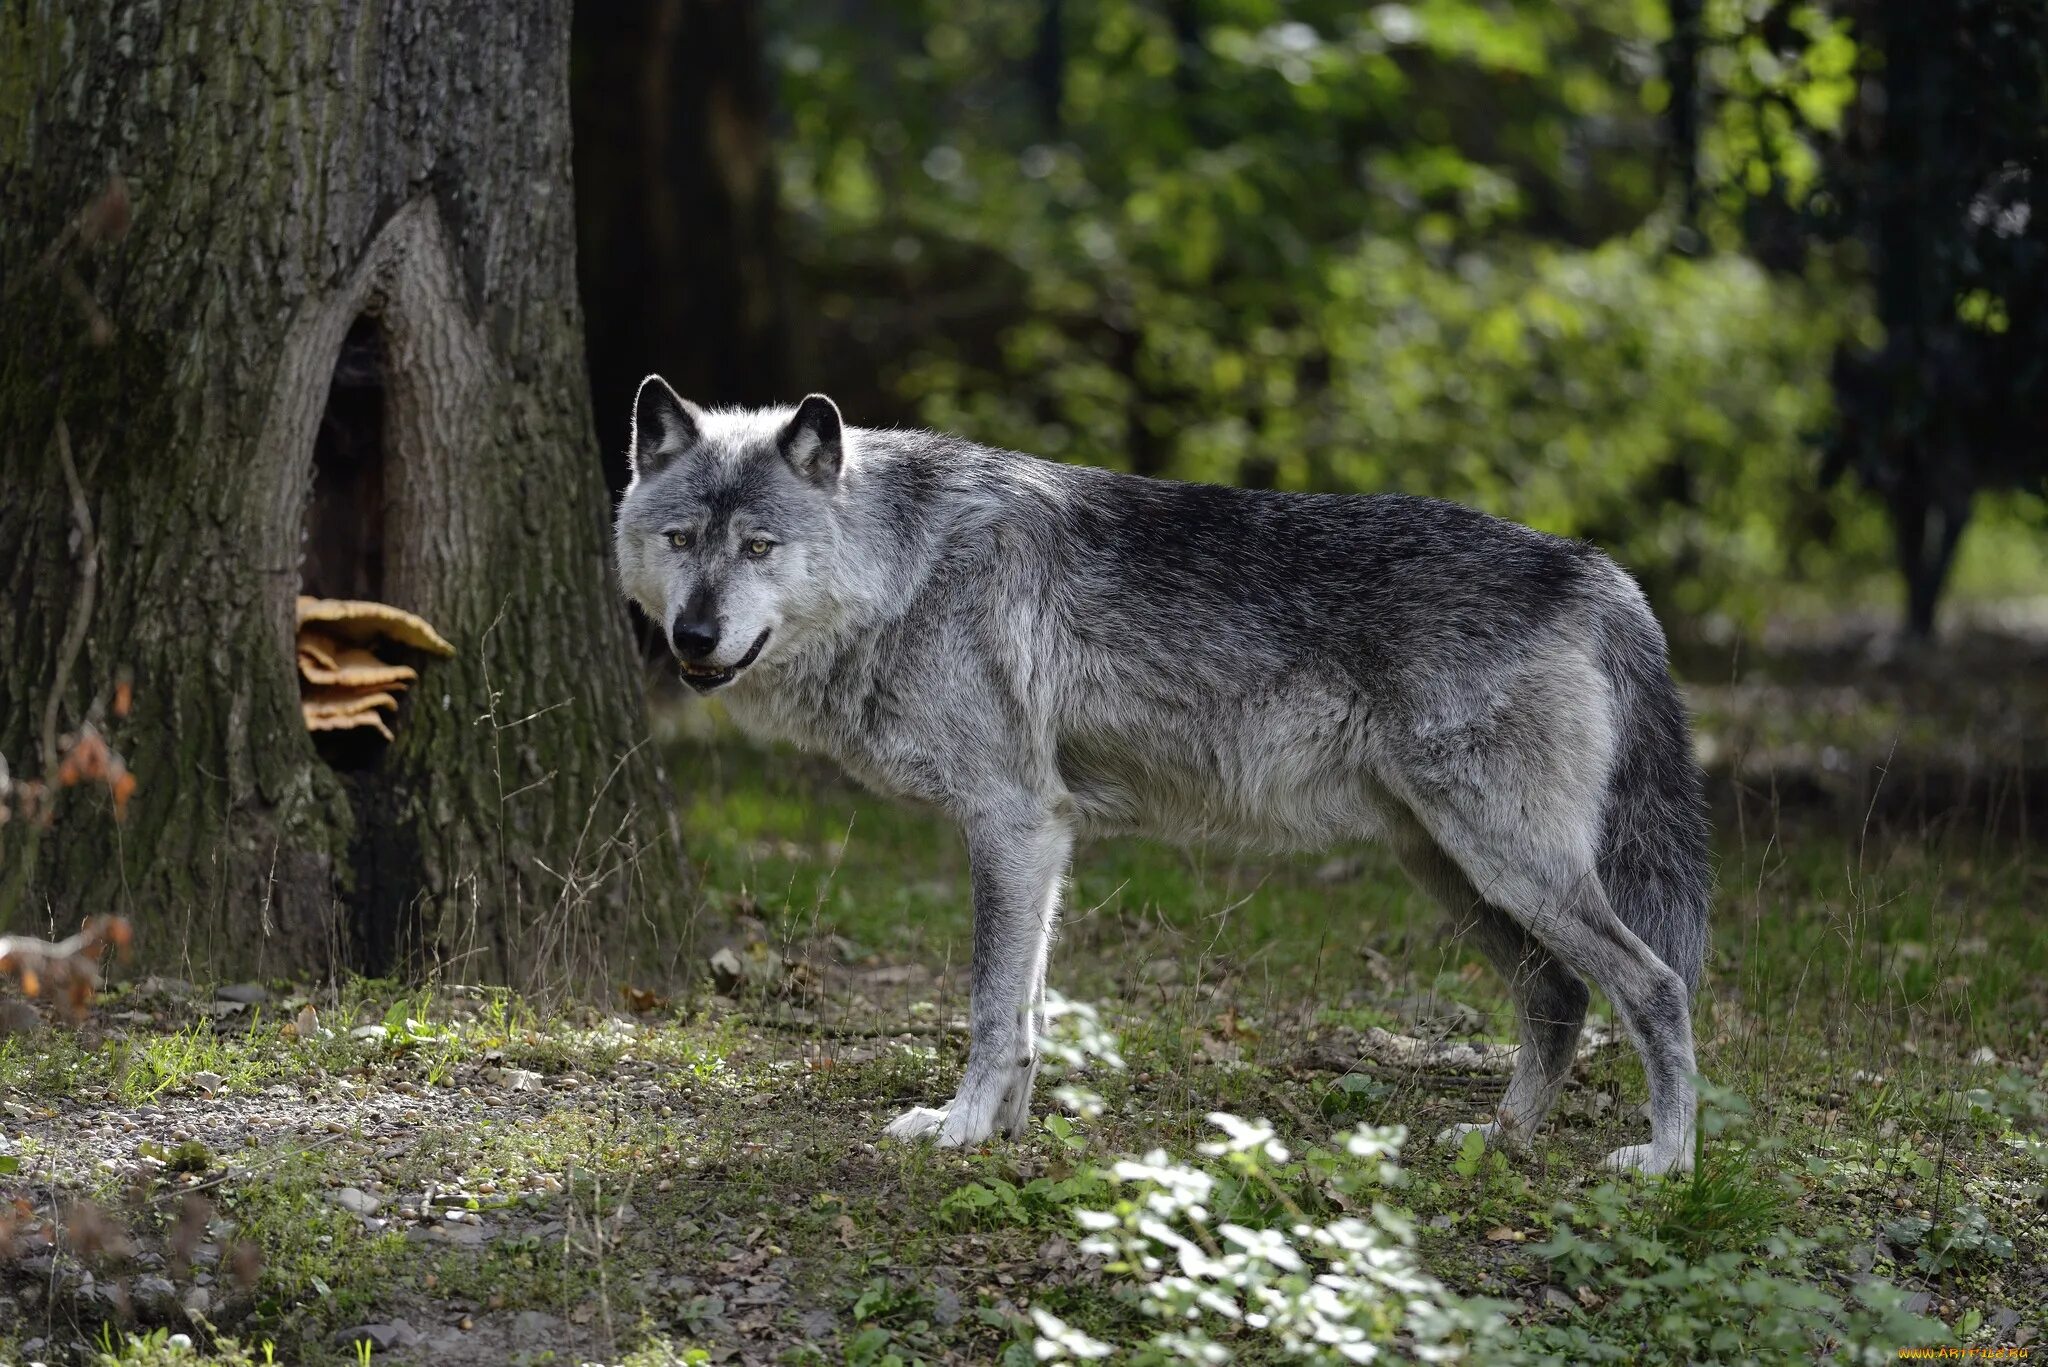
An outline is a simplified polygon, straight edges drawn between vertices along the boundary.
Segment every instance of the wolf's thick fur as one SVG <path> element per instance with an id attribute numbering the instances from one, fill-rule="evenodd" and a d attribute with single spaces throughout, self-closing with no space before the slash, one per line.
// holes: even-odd
<path id="1" fill-rule="evenodd" d="M 1665 1172 L 1693 1161 L 1691 997 L 1704 953 L 1710 875 L 1700 781 L 1659 627 L 1634 582 L 1598 550 L 1427 498 L 1277 493 L 1165 482 L 1039 460 L 930 433 L 845 428 L 831 402 L 815 395 L 797 409 L 706 413 L 651 376 L 636 401 L 632 482 L 617 513 L 616 552 L 623 588 L 667 631 L 693 687 L 719 693 L 744 727 L 829 754 L 872 788 L 937 804 L 962 824 L 970 853 L 975 917 L 969 1065 L 949 1106 L 911 1111 L 889 1131 L 966 1145 L 1027 1124 L 1047 951 L 1074 839 L 1120 832 L 1301 851 L 1366 836 L 1389 841 L 1405 868 L 1449 909 L 1512 984 L 1525 1045 L 1488 1137 L 1521 1142 L 1542 1122 L 1568 1074 L 1593 979 L 1613 999 L 1645 1064 L 1651 1095 L 1651 1142 L 1611 1154 L 1610 1163 Z"/>

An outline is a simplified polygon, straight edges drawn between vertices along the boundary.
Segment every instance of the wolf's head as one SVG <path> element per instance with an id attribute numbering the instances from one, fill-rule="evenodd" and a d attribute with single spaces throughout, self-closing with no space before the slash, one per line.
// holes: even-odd
<path id="1" fill-rule="evenodd" d="M 847 433 L 831 399 L 813 394 L 792 410 L 706 411 L 682 399 L 658 376 L 648 376 L 636 396 L 630 455 L 632 477 L 618 510 L 614 547 L 622 587 L 662 629 L 690 686 L 704 694 L 722 687 L 828 617 L 833 607 L 827 589 L 834 534 L 832 500 L 842 475 Z"/>

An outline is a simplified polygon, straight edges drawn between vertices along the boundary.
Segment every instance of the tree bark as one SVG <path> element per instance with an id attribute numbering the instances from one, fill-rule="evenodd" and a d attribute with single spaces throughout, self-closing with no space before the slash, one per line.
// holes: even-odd
<path id="1" fill-rule="evenodd" d="M 135 920 L 142 953 L 202 971 L 305 974 L 346 962 L 376 972 L 441 965 L 450 975 L 543 987 L 602 972 L 606 953 L 680 928 L 686 880 L 663 776 L 644 740 L 644 707 L 606 552 L 608 512 L 585 384 L 570 185 L 566 6 L 547 0 L 164 0 L 33 0 L 0 8 L 0 439 L 2 443 L 0 749 L 23 774 L 79 607 L 83 562 L 55 443 L 67 434 L 96 527 L 98 584 L 77 663 L 54 705 L 70 729 L 117 675 L 133 678 L 134 710 L 106 724 L 141 786 L 119 825 L 82 789 L 66 793 L 45 836 L 0 825 L 0 925 L 69 924 L 86 912 L 121 911 Z M 425 616 L 458 648 L 453 660 L 424 662 L 383 750 L 318 747 L 301 722 L 294 658 L 294 596 L 306 587 L 367 593 Z M 133 202 L 126 236 L 66 230 L 115 171 Z"/>

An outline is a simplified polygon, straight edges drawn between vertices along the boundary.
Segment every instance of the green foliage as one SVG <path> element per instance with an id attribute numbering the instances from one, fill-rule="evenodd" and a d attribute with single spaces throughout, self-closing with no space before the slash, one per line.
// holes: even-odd
<path id="1" fill-rule="evenodd" d="M 214 1166 L 217 1159 L 207 1145 L 197 1139 L 189 1139 L 174 1145 L 166 1145 L 145 1139 L 137 1145 L 138 1155 L 161 1162 L 169 1173 L 203 1174 Z"/>
<path id="2" fill-rule="evenodd" d="M 1914 1265 L 1927 1274 L 1940 1274 L 1981 1260 L 2004 1261 L 2013 1255 L 2012 1241 L 1992 1228 L 1980 1206 L 1967 1202 L 1957 1205 L 1939 1222 L 1920 1217 L 1906 1217 L 1886 1224 L 1884 1234 L 1894 1245 L 1914 1251 Z"/>
<path id="3" fill-rule="evenodd" d="M 1724 1247 L 1690 1256 L 1660 1232 L 1673 1207 L 1644 1211 L 1631 1190 L 1607 1183 L 1577 1201 L 1558 1204 L 1552 1237 L 1530 1250 L 1548 1261 L 1556 1279 L 1580 1292 L 1578 1300 L 1597 1307 L 1597 1321 L 1581 1317 L 1540 1326 L 1531 1337 L 1544 1349 L 1572 1361 L 1611 1361 L 1618 1344 L 1628 1343 L 1629 1360 L 1643 1362 L 1807 1360 L 1821 1353 L 1833 1360 L 1875 1364 L 1895 1360 L 1899 1348 L 1949 1343 L 1947 1327 L 1905 1309 L 1906 1293 L 1879 1278 L 1864 1278 L 1842 1295 L 1818 1272 L 1825 1241 L 1798 1237 L 1779 1226 L 1753 1252 Z"/>
<path id="4" fill-rule="evenodd" d="M 846 1343 L 845 1360 L 852 1367 L 911 1367 L 926 1360 L 925 1354 L 933 1350 L 931 1336 L 934 1301 L 918 1288 L 877 1277 L 867 1282 L 853 1299 L 849 1314 L 858 1327 Z"/>
<path id="5" fill-rule="evenodd" d="M 707 1367 L 714 1359 L 707 1350 L 696 1347 L 677 1347 L 665 1338 L 658 1338 L 627 1355 L 620 1367 Z"/>
<path id="6" fill-rule="evenodd" d="M 1746 1098 L 1705 1078 L 1694 1079 L 1700 1098 L 1699 1128 L 1701 1144 L 1694 1169 L 1688 1176 L 1655 1185 L 1641 1209 L 1640 1229 L 1692 1259 L 1717 1251 L 1747 1251 L 1760 1245 L 1783 1224 L 1790 1198 L 1789 1189 L 1771 1168 L 1768 1151 L 1743 1141 L 1752 1114 Z"/>
<path id="7" fill-rule="evenodd" d="M 1884 565 L 1891 547 L 1875 503 L 1854 489 L 1818 490 L 1811 439 L 1831 424 L 1830 357 L 1873 325 L 1855 274 L 1820 263 L 1801 277 L 1773 276 L 1736 251 L 1700 260 L 1673 256 L 1660 176 L 1665 7 L 1651 0 L 1383 5 L 1233 0 L 1160 8 L 1113 0 L 892 1 L 852 23 L 826 8 L 783 6 L 773 47 L 791 123 L 781 158 L 802 273 L 815 299 L 821 354 L 887 355 L 877 418 L 905 417 L 1052 457 L 1200 480 L 1302 489 L 1401 490 L 1449 497 L 1613 548 L 1667 607 L 1758 616 L 1790 580 L 1836 593 Z M 1713 51 L 1729 82 L 1748 59 L 1808 122 L 1841 121 L 1856 53 L 1840 22 L 1816 18 L 1798 61 L 1781 70 L 1733 39 Z M 1818 157 L 1789 125 L 1730 117 L 1711 123 L 1704 152 L 1716 184 L 1743 182 L 1767 161 L 1781 179 L 1816 184 Z"/>
<path id="8" fill-rule="evenodd" d="M 1038 1224 L 1062 1223 L 1070 1210 L 1080 1204 L 1102 1200 L 1109 1183 L 1092 1168 L 1062 1178 L 1034 1177 L 1020 1184 L 994 1177 L 964 1184 L 946 1195 L 938 1205 L 941 1219 L 955 1228 L 1027 1227 Z"/>
<path id="9" fill-rule="evenodd" d="M 273 1345 L 266 1341 L 257 1349 L 249 1349 L 232 1339 L 218 1339 L 211 1350 L 199 1348 L 189 1335 L 160 1328 L 145 1334 L 125 1334 L 116 1343 L 111 1330 L 103 1328 L 99 1348 L 93 1359 L 93 1367 L 269 1367 L 275 1360 Z"/>
<path id="10" fill-rule="evenodd" d="M 1746 245 L 1779 270 L 1798 271 L 1834 249 L 1871 282 L 1872 320 L 1844 340 L 1832 365 L 1834 415 L 1826 435 L 1828 477 L 1852 470 L 1890 505 L 1915 629 L 1930 627 L 1934 603 L 1980 490 L 2048 487 L 2048 230 L 2036 209 L 2038 173 L 2048 152 L 2048 29 L 2037 7 L 1996 0 L 1958 0 L 1931 26 L 1919 6 L 1900 0 L 1781 0 L 1771 4 L 1708 4 L 1703 80 L 1714 108 L 1700 167 L 1719 211 L 1705 227 L 1726 246 Z"/>

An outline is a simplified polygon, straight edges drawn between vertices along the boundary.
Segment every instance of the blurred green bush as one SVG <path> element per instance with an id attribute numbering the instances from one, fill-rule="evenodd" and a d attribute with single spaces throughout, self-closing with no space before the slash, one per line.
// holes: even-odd
<path id="1" fill-rule="evenodd" d="M 886 0 L 810 7 L 783 0 L 769 25 L 787 122 L 780 154 L 802 290 L 806 361 L 864 421 L 911 420 L 1052 457 L 1184 478 L 1296 489 L 1405 490 L 1457 499 L 1614 549 L 1666 609 L 1754 621 L 1767 611 L 1861 597 L 1893 600 L 1891 536 L 1879 505 L 1847 481 L 1822 488 L 1815 449 L 1834 420 L 1829 367 L 1838 342 L 1871 342 L 1876 324 L 1852 247 L 1808 251 L 1798 272 L 1768 271 L 1741 249 L 1741 196 L 1710 196 L 1681 223 L 1663 124 L 1670 17 L 1662 0 L 1434 0 L 1363 8 L 1324 0 Z M 1807 165 L 1733 100 L 1701 145 L 1717 186 Z M 1828 30 L 1801 70 L 1764 75 L 1822 121 L 1852 92 L 1840 30 Z M 2041 501 L 2007 497 L 1972 535 L 1985 544 L 2025 545 Z M 1965 579 L 2004 589 L 2006 556 L 1964 555 Z M 1715 57 L 1761 71 L 1750 48 L 1731 41 Z M 1708 22 L 1739 31 L 1744 9 L 1722 4 Z"/>

